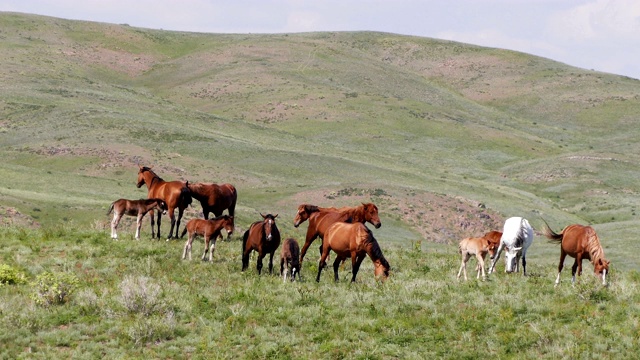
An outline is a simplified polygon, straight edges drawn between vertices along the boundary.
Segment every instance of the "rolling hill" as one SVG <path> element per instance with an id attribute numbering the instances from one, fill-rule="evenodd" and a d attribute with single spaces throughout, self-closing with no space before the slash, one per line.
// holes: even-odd
<path id="1" fill-rule="evenodd" d="M 165 179 L 233 183 L 239 189 L 239 223 L 248 225 L 260 211 L 278 213 L 291 220 L 298 204 L 339 205 L 371 200 L 380 206 L 383 224 L 378 236 L 391 242 L 455 243 L 463 236 L 475 235 L 500 226 L 506 216 L 527 216 L 537 229 L 545 218 L 556 231 L 571 223 L 593 224 L 600 234 L 607 254 L 619 268 L 639 268 L 625 249 L 634 242 L 638 229 L 640 129 L 640 80 L 580 69 L 550 60 L 521 53 L 433 39 L 372 32 L 277 34 L 205 34 L 155 30 L 12 13 L 0 13 L 0 157 L 0 220 L 8 223 L 105 227 L 109 219 L 103 214 L 113 199 L 146 197 L 146 191 L 135 187 L 137 164 L 151 166 Z M 541 246 L 537 256 L 552 254 L 555 263 L 557 248 Z M 288 221 L 284 230 L 301 236 Z"/>

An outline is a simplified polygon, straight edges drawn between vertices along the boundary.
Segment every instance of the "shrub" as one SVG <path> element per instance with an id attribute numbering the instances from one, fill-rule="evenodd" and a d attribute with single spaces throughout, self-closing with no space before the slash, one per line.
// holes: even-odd
<path id="1" fill-rule="evenodd" d="M 10 266 L 5 264 L 0 264 L 0 286 L 4 285 L 21 284 L 26 283 L 25 275 L 16 269 Z"/>
<path id="2" fill-rule="evenodd" d="M 60 273 L 44 272 L 37 276 L 36 281 L 30 285 L 35 286 L 35 291 L 30 297 L 36 304 L 44 306 L 54 305 L 66 303 L 71 295 L 74 293 L 78 285 L 78 279 L 74 274 L 66 273 Z"/>
<path id="3" fill-rule="evenodd" d="M 127 276 L 121 283 L 120 286 L 122 295 L 121 298 L 121 303 L 129 312 L 141 314 L 147 316 L 156 311 L 161 310 L 162 306 L 159 298 L 161 293 L 161 287 L 153 282 L 150 278 L 142 276 L 138 277 Z"/>

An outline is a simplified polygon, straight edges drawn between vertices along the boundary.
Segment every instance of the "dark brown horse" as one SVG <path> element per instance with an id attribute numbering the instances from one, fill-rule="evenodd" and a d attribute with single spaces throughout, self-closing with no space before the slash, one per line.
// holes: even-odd
<path id="1" fill-rule="evenodd" d="M 191 204 L 191 198 L 187 183 L 180 181 L 173 181 L 169 182 L 165 181 L 157 175 L 148 167 L 139 166 L 137 185 L 138 188 L 146 184 L 148 191 L 148 198 L 159 198 L 165 201 L 167 205 L 169 218 L 171 219 L 171 226 L 168 239 L 173 238 L 173 231 L 175 226 L 175 237 L 178 238 L 178 231 L 181 219 L 185 208 Z M 160 238 L 161 213 L 157 214 L 157 238 Z M 153 229 L 154 224 L 153 211 L 151 217 L 151 225 Z M 174 213 L 176 207 L 178 210 L 178 215 L 177 222 Z"/>
<path id="2" fill-rule="evenodd" d="M 161 199 L 144 199 L 136 200 L 120 199 L 115 201 L 111 204 L 107 214 L 108 216 L 113 210 L 114 216 L 111 222 L 111 236 L 113 239 L 117 239 L 117 227 L 123 215 L 136 216 L 137 218 L 137 225 L 135 238 L 139 240 L 142 221 L 143 217 L 150 211 L 157 209 L 162 212 L 166 213 L 167 209 L 166 203 Z M 152 239 L 154 236 L 154 229 L 152 225 L 151 229 L 152 231 Z"/>
<path id="3" fill-rule="evenodd" d="M 245 271 L 248 266 L 251 252 L 254 250 L 258 252 L 257 266 L 258 274 L 261 274 L 261 270 L 263 266 L 263 258 L 268 254 L 270 255 L 269 264 L 269 273 L 272 274 L 273 266 L 273 256 L 280 243 L 280 233 L 277 227 L 275 220 L 278 215 L 269 214 L 265 215 L 260 214 L 264 220 L 254 222 L 244 234 L 242 247 L 243 251 L 242 262 L 242 271 Z"/>
<path id="4" fill-rule="evenodd" d="M 199 201 L 202 207 L 204 218 L 207 219 L 210 212 L 214 214 L 215 217 L 221 216 L 224 210 L 228 210 L 228 214 L 233 218 L 237 200 L 237 193 L 236 188 L 232 185 L 227 183 L 223 184 L 207 183 L 189 183 L 188 186 L 192 197 Z"/>
<path id="5" fill-rule="evenodd" d="M 283 281 L 286 282 L 287 274 L 291 271 L 291 281 L 295 280 L 296 274 L 299 278 L 300 261 L 299 260 L 300 251 L 298 242 L 292 238 L 287 238 L 284 242 L 281 250 L 281 254 L 280 275 L 283 276 Z"/>
<path id="6" fill-rule="evenodd" d="M 582 271 L 582 259 L 590 260 L 594 268 L 594 272 L 602 282 L 606 286 L 606 275 L 609 269 L 610 262 L 605 259 L 603 250 L 598 237 L 595 231 L 592 227 L 575 224 L 567 226 L 558 234 L 552 231 L 545 220 L 544 235 L 554 243 L 561 245 L 561 250 L 560 261 L 558 267 L 558 274 L 555 283 L 556 287 L 560 282 L 560 275 L 566 255 L 573 257 L 575 261 L 572 267 L 572 283 L 575 283 L 576 271 L 579 277 Z"/>
<path id="7" fill-rule="evenodd" d="M 297 227 L 306 220 L 310 220 L 309 221 L 305 242 L 302 248 L 300 262 L 302 263 L 307 250 L 313 241 L 318 237 L 324 240 L 324 235 L 328 228 L 336 222 L 359 223 L 370 222 L 375 228 L 379 228 L 381 225 L 377 206 L 372 203 L 364 203 L 358 206 L 338 208 L 324 208 L 313 205 L 306 204 L 302 204 L 298 207 L 298 211 L 294 220 L 294 226 Z M 322 253 L 322 245 L 320 248 Z"/>
<path id="8" fill-rule="evenodd" d="M 355 282 L 356 275 L 363 260 L 367 254 L 374 263 L 374 271 L 375 277 L 384 280 L 389 276 L 390 265 L 385 258 L 378 243 L 369 229 L 363 223 L 343 223 L 339 222 L 332 225 L 326 233 L 323 242 L 323 250 L 321 258 L 319 262 L 318 274 L 316 280 L 319 282 L 322 269 L 326 266 L 326 260 L 331 250 L 335 252 L 337 256 L 333 264 L 335 281 L 338 281 L 338 270 L 340 263 L 348 257 L 351 257 L 352 263 L 352 277 L 351 282 Z"/>
<path id="9" fill-rule="evenodd" d="M 188 221 L 181 235 L 181 239 L 188 232 L 189 234 L 188 239 L 185 245 L 182 258 L 184 261 L 188 251 L 189 259 L 191 261 L 191 254 L 192 244 L 196 236 L 203 236 L 205 244 L 202 260 L 205 260 L 207 252 L 209 252 L 209 261 L 213 261 L 212 260 L 215 249 L 217 238 L 222 236 L 221 233 L 222 229 L 226 230 L 228 239 L 234 231 L 234 217 L 225 214 L 210 220 L 206 219 L 192 219 Z"/>

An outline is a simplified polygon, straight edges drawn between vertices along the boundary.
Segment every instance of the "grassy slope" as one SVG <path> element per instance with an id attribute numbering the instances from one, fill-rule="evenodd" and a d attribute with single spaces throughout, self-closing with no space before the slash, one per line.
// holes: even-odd
<path id="1" fill-rule="evenodd" d="M 402 233 L 405 242 L 419 237 L 398 208 L 412 202 L 412 194 L 443 194 L 482 203 L 502 216 L 525 215 L 539 228 L 541 214 L 556 228 L 575 222 L 596 224 L 608 249 L 616 234 L 636 231 L 638 192 L 633 180 L 638 176 L 636 116 L 640 106 L 638 80 L 582 70 L 530 55 L 436 40 L 379 33 L 316 33 L 288 35 L 217 35 L 170 32 L 4 13 L 0 18 L 2 26 L 2 120 L 0 124 L 3 162 L 0 166 L 0 200 L 48 225 L 65 219 L 79 225 L 105 223 L 103 212 L 109 202 L 119 197 L 138 198 L 146 193 L 133 187 L 137 163 L 153 165 L 164 178 L 235 183 L 240 192 L 240 221 L 248 223 L 258 211 L 273 211 L 291 217 L 296 204 L 305 201 L 333 202 L 321 195 L 344 188 L 384 189 L 391 198 L 382 210 L 390 225 L 383 234 Z M 618 264 L 631 264 L 622 251 L 616 250 Z M 454 229 L 449 241 L 465 234 L 462 229 Z M 456 208 L 444 208 L 445 215 Z M 631 239 L 621 239 L 624 247 Z"/>

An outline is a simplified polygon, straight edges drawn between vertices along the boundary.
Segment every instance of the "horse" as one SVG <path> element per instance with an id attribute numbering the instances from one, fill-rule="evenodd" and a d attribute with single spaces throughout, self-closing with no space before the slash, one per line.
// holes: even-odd
<path id="1" fill-rule="evenodd" d="M 377 206 L 372 203 L 363 203 L 355 207 L 329 208 L 325 208 L 307 204 L 303 204 L 299 205 L 297 213 L 294 219 L 294 227 L 297 227 L 305 221 L 309 221 L 305 242 L 302 248 L 300 261 L 301 265 L 308 248 L 317 237 L 324 238 L 324 235 L 330 226 L 337 222 L 358 223 L 370 222 L 376 228 L 380 228 L 381 224 Z M 320 249 L 322 253 L 322 244 Z"/>
<path id="2" fill-rule="evenodd" d="M 291 276 L 290 280 L 294 281 L 297 274 L 299 276 L 300 263 L 299 258 L 300 251 L 298 242 L 292 238 L 287 238 L 284 242 L 281 251 L 280 275 L 283 276 L 283 282 L 286 282 L 287 274 L 291 271 Z"/>
<path id="3" fill-rule="evenodd" d="M 266 254 L 270 254 L 269 265 L 269 273 L 272 274 L 273 264 L 273 256 L 280 243 L 280 234 L 275 221 L 278 215 L 267 214 L 267 215 L 260 214 L 264 220 L 254 222 L 244 234 L 242 248 L 243 253 L 242 260 L 242 271 L 245 271 L 248 266 L 251 252 L 254 250 L 258 252 L 257 267 L 259 276 L 263 266 L 262 261 Z"/>
<path id="4" fill-rule="evenodd" d="M 463 272 L 464 274 L 464 279 L 467 280 L 466 264 L 472 255 L 475 255 L 477 259 L 477 264 L 476 268 L 478 280 L 482 272 L 483 282 L 486 278 L 484 263 L 487 254 L 495 250 L 497 244 L 490 243 L 488 239 L 483 237 L 464 238 L 459 244 L 459 252 L 462 257 L 462 261 L 460 269 L 457 275 L 458 280 Z"/>
<path id="5" fill-rule="evenodd" d="M 493 271 L 502 251 L 506 248 L 505 255 L 505 270 L 507 273 L 518 272 L 520 258 L 522 258 L 523 275 L 526 275 L 526 253 L 533 241 L 533 230 L 527 219 L 520 217 L 511 217 L 505 221 L 504 227 L 499 246 L 493 259 L 489 272 L 490 275 Z"/>
<path id="6" fill-rule="evenodd" d="M 188 239 L 185 244 L 182 259 L 185 260 L 188 251 L 190 261 L 191 259 L 191 251 L 193 241 L 196 236 L 203 236 L 205 244 L 202 260 L 205 261 L 206 254 L 209 250 L 209 261 L 212 262 L 213 254 L 215 250 L 216 242 L 218 237 L 222 237 L 221 232 L 223 228 L 226 230 L 228 239 L 234 231 L 234 217 L 225 214 L 212 219 L 192 219 L 188 221 L 181 235 L 181 239 L 188 232 L 189 234 Z"/>
<path id="7" fill-rule="evenodd" d="M 586 259 L 590 260 L 594 268 L 594 272 L 606 287 L 606 276 L 608 272 L 610 261 L 605 259 L 603 250 L 598 237 L 595 231 L 592 227 L 575 224 L 567 226 L 558 234 L 552 231 L 549 227 L 545 220 L 544 235 L 552 242 L 561 245 L 561 253 L 558 268 L 558 274 L 555 283 L 556 287 L 560 282 L 560 275 L 566 255 L 573 257 L 575 261 L 572 267 L 572 284 L 575 283 L 576 273 L 580 276 L 582 271 L 582 260 Z"/>
<path id="8" fill-rule="evenodd" d="M 173 238 L 173 231 L 175 226 L 175 237 L 177 238 L 181 219 L 183 215 L 184 209 L 190 205 L 192 201 L 188 186 L 188 182 L 176 181 L 166 182 L 152 171 L 150 167 L 139 166 L 137 185 L 138 188 L 146 184 L 148 191 L 148 198 L 160 198 L 166 202 L 169 216 L 171 220 L 171 227 L 167 241 Z M 157 238 L 160 239 L 161 213 L 157 214 Z M 178 211 L 178 217 L 176 222 L 174 211 L 177 207 Z M 153 212 L 152 211 L 151 222 L 152 229 L 154 224 Z"/>
<path id="9" fill-rule="evenodd" d="M 161 199 L 154 198 L 150 199 L 143 199 L 137 200 L 119 199 L 111 203 L 110 207 L 107 213 L 108 216 L 113 210 L 114 216 L 111 222 L 111 235 L 112 239 L 117 239 L 117 227 L 123 215 L 137 216 L 137 225 L 135 237 L 136 239 L 140 239 L 140 231 L 142 224 L 142 220 L 146 213 L 156 208 L 164 213 L 167 211 L 167 204 Z M 152 239 L 154 236 L 154 230 L 152 225 Z"/>
<path id="10" fill-rule="evenodd" d="M 233 218 L 237 200 L 237 193 L 236 189 L 233 185 L 226 183 L 222 184 L 208 183 L 189 183 L 188 187 L 192 197 L 199 201 L 202 207 L 204 219 L 208 219 L 209 213 L 213 213 L 215 217 L 221 216 L 224 210 L 228 210 L 229 215 Z"/>
<path id="11" fill-rule="evenodd" d="M 326 260 L 331 250 L 335 252 L 337 256 L 333 264 L 334 272 L 334 280 L 338 282 L 338 270 L 340 263 L 350 256 L 352 261 L 352 276 L 351 283 L 355 282 L 357 273 L 362 262 L 367 254 L 374 264 L 374 274 L 376 279 L 380 278 L 384 281 L 388 278 L 390 266 L 388 262 L 385 258 L 377 241 L 370 230 L 363 224 L 359 222 L 355 223 L 349 223 L 339 222 L 334 224 L 327 230 L 323 244 L 323 251 L 319 262 L 319 266 L 316 281 L 319 282 L 322 270 L 326 265 Z"/>

